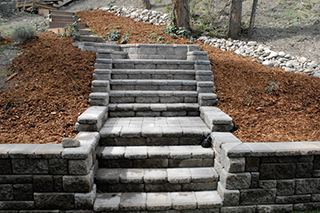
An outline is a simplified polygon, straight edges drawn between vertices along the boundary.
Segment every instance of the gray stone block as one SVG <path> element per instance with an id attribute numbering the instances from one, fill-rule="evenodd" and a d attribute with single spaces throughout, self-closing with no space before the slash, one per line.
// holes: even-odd
<path id="1" fill-rule="evenodd" d="M 143 183 L 144 170 L 142 169 L 133 169 L 129 168 L 131 169 L 123 169 L 120 173 L 119 178 L 120 183 Z"/>
<path id="2" fill-rule="evenodd" d="M 247 205 L 266 204 L 271 204 L 275 203 L 276 193 L 276 189 L 245 189 L 240 191 L 240 205 Z"/>
<path id="3" fill-rule="evenodd" d="M 50 159 L 48 160 L 49 164 L 49 174 L 68 174 L 68 163 L 66 159 Z"/>
<path id="4" fill-rule="evenodd" d="M 121 194 L 122 193 L 104 193 L 100 194 L 97 194 L 97 196 L 96 200 L 94 204 L 94 210 L 98 212 L 99 212 L 118 211 L 119 209 Z"/>
<path id="5" fill-rule="evenodd" d="M 35 157 L 35 152 L 39 147 L 41 145 L 37 144 L 21 144 L 18 146 L 16 146 L 9 150 L 9 154 L 10 158 L 31 158 Z"/>
<path id="6" fill-rule="evenodd" d="M 8 210 L 12 211 L 13 210 L 21 210 L 21 209 L 25 210 L 30 209 L 34 209 L 35 207 L 34 202 L 32 201 L 0 201 L 0 208 L 2 211 L 3 209 L 5 213 L 8 213 L 7 209 Z"/>
<path id="7" fill-rule="evenodd" d="M 123 193 L 121 197 L 120 204 L 120 210 L 130 211 L 134 211 L 145 210 L 146 208 L 146 193 Z"/>
<path id="8" fill-rule="evenodd" d="M 92 155 L 89 155 L 87 159 L 85 160 L 69 160 L 68 163 L 69 174 L 78 175 L 84 175 L 88 174 L 92 166 L 93 162 Z"/>
<path id="9" fill-rule="evenodd" d="M 312 162 L 300 162 L 295 165 L 297 165 L 296 170 L 296 177 L 299 178 L 309 178 L 313 176 L 313 169 L 314 167 Z"/>
<path id="10" fill-rule="evenodd" d="M 319 210 L 320 208 L 320 202 L 315 202 L 317 203 L 308 203 L 294 204 L 294 211 L 308 211 Z"/>
<path id="11" fill-rule="evenodd" d="M 295 181 L 293 180 L 277 180 L 277 195 L 280 196 L 289 195 L 293 195 L 295 192 Z"/>
<path id="12" fill-rule="evenodd" d="M 224 169 L 223 168 L 221 173 L 220 180 L 220 181 L 223 187 L 230 190 L 241 189 L 246 189 L 250 187 L 251 183 L 251 174 L 247 172 L 243 173 L 229 173 Z"/>
<path id="13" fill-rule="evenodd" d="M 9 151 L 15 147 L 17 145 L 15 144 L 1 144 L 0 147 L 0 158 L 8 158 L 9 156 Z"/>
<path id="14" fill-rule="evenodd" d="M 75 203 L 75 208 L 78 209 L 93 209 L 94 202 L 96 197 L 96 186 L 94 185 L 91 192 L 87 193 L 75 193 L 74 197 Z"/>
<path id="15" fill-rule="evenodd" d="M 217 188 L 217 182 L 212 182 L 198 183 L 194 183 L 190 182 L 192 183 L 187 183 L 181 184 L 182 186 L 181 191 L 203 191 L 216 190 Z"/>
<path id="16" fill-rule="evenodd" d="M 35 151 L 35 157 L 38 158 L 60 158 L 63 148 L 61 145 L 62 144 L 41 144 Z"/>
<path id="17" fill-rule="evenodd" d="M 258 184 L 260 188 L 266 189 L 270 189 L 278 187 L 277 186 L 277 180 L 260 180 Z"/>
<path id="18" fill-rule="evenodd" d="M 255 213 L 256 211 L 256 206 L 238 206 L 236 207 L 222 207 L 220 211 L 220 213 Z"/>
<path id="19" fill-rule="evenodd" d="M 11 160 L 9 159 L 0 159 L 1 170 L 0 171 L 0 175 L 8 175 L 12 174 L 12 169 Z"/>
<path id="20" fill-rule="evenodd" d="M 318 178 L 308 178 L 304 179 L 296 179 L 295 186 L 295 194 L 318 194 L 320 191 L 320 179 Z"/>
<path id="21" fill-rule="evenodd" d="M 245 171 L 248 172 L 258 172 L 260 167 L 260 158 L 258 157 L 246 157 L 245 160 L 246 161 L 245 164 Z"/>
<path id="22" fill-rule="evenodd" d="M 172 205 L 173 209 L 177 210 L 190 209 L 196 209 L 197 207 L 197 201 L 194 192 L 173 192 L 171 193 Z"/>
<path id="23" fill-rule="evenodd" d="M 60 175 L 56 175 L 54 176 L 53 177 L 53 183 L 54 191 L 57 192 L 62 192 L 63 190 L 63 178 L 61 177 L 64 177 Z"/>
<path id="24" fill-rule="evenodd" d="M 145 184 L 145 191 L 148 192 L 168 192 L 181 191 L 181 187 L 182 188 L 181 184 L 176 184 L 164 183 L 158 184 L 152 183 L 154 184 Z"/>
<path id="25" fill-rule="evenodd" d="M 26 159 L 20 158 L 22 159 L 17 158 L 16 159 L 12 159 L 12 165 L 13 173 L 16 174 L 48 174 L 48 160 L 46 159 Z"/>
<path id="26" fill-rule="evenodd" d="M 311 196 L 310 194 L 308 195 L 298 195 L 282 196 L 278 196 L 277 195 L 276 200 L 275 202 L 279 204 L 291 204 L 302 203 L 306 203 L 310 202 L 311 198 Z"/>
<path id="27" fill-rule="evenodd" d="M 257 213 L 291 213 L 293 210 L 293 205 L 291 204 L 287 204 L 285 205 L 257 205 Z"/>
<path id="28" fill-rule="evenodd" d="M 296 164 L 294 163 L 278 163 L 274 164 L 261 164 L 260 167 L 260 178 L 263 179 L 291 179 L 295 177 L 296 168 Z"/>
<path id="29" fill-rule="evenodd" d="M 259 172 L 251 172 L 251 184 L 250 188 L 258 188 L 259 186 Z"/>
<path id="30" fill-rule="evenodd" d="M 61 209 L 59 210 L 68 209 L 74 209 L 74 193 L 34 193 L 34 200 L 35 208 L 38 209 Z"/>
<path id="31" fill-rule="evenodd" d="M 13 188 L 12 184 L 0 184 L 0 201 L 11 200 L 15 199 L 14 198 L 13 195 Z"/>
<path id="32" fill-rule="evenodd" d="M 36 175 L 38 176 L 34 176 L 33 181 L 33 188 L 35 192 L 52 192 L 54 190 L 53 183 L 53 176 L 49 175 Z"/>
<path id="33" fill-rule="evenodd" d="M 91 170 L 89 174 L 80 176 L 63 176 L 63 187 L 64 191 L 69 192 L 89 192 L 92 190 L 93 184 L 93 171 Z"/>
<path id="34" fill-rule="evenodd" d="M 14 200 L 31 201 L 33 200 L 33 188 L 32 184 L 14 184 L 13 187 L 13 192 Z"/>
<path id="35" fill-rule="evenodd" d="M 223 158 L 227 161 L 223 161 L 222 164 L 225 168 L 226 171 L 232 173 L 240 173 L 245 171 L 245 159 L 244 157 L 242 158 Z"/>
<path id="36" fill-rule="evenodd" d="M 178 169 L 174 168 L 171 168 L 167 169 L 168 182 L 171 183 L 176 184 L 186 183 L 190 183 L 191 181 L 191 174 L 188 168 Z"/>
<path id="37" fill-rule="evenodd" d="M 217 191 L 219 194 L 223 201 L 223 206 L 237 206 L 239 205 L 240 197 L 240 191 L 238 190 L 229 190 L 224 188 L 220 182 L 218 182 L 218 186 Z"/>
<path id="38" fill-rule="evenodd" d="M 147 196 L 146 202 L 146 206 L 147 210 L 154 211 L 163 211 L 171 209 L 172 205 L 170 193 L 148 193 Z"/>

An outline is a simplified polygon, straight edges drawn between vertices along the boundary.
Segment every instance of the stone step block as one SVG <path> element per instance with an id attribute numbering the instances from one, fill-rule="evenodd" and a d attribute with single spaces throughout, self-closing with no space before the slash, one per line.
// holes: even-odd
<path id="1" fill-rule="evenodd" d="M 110 98 L 110 103 L 197 103 L 198 99 L 198 93 L 195 91 L 155 91 L 133 90 L 126 90 L 128 91 L 119 90 L 113 91 L 113 90 L 109 92 Z"/>
<path id="2" fill-rule="evenodd" d="M 89 102 L 91 106 L 107 106 L 109 103 L 109 93 L 103 92 L 94 92 L 96 93 L 91 93 L 89 96 Z"/>
<path id="3" fill-rule="evenodd" d="M 155 169 L 143 168 L 145 169 L 137 168 L 130 169 L 116 168 L 112 169 L 102 168 L 98 170 L 95 179 L 98 191 L 103 192 L 162 192 L 185 191 L 217 190 L 218 175 L 216 171 L 213 167 L 202 167 L 200 168 L 175 168 Z"/>
<path id="4" fill-rule="evenodd" d="M 216 107 L 211 107 L 201 106 L 200 109 L 200 116 L 204 121 L 207 125 L 211 131 L 220 132 L 228 132 L 232 130 L 233 128 L 234 127 L 232 118 L 228 115 Z"/>
<path id="5" fill-rule="evenodd" d="M 80 35 L 83 35 L 81 36 L 86 35 L 93 35 L 94 33 L 92 30 L 88 29 L 80 29 L 79 31 Z"/>
<path id="6" fill-rule="evenodd" d="M 199 116 L 199 105 L 192 103 L 180 103 L 164 104 L 166 103 L 158 104 L 143 104 L 134 103 L 130 104 L 108 104 L 109 110 L 109 116 L 112 117 L 136 117 L 134 116 L 141 117 L 161 117 L 161 116 L 165 117 L 188 116 Z"/>
<path id="7" fill-rule="evenodd" d="M 97 155 L 99 162 L 100 168 L 173 168 L 196 167 L 213 167 L 214 151 L 210 148 L 203 148 L 200 146 L 180 146 L 119 146 L 115 147 L 111 146 L 101 147 Z"/>
<path id="8" fill-rule="evenodd" d="M 162 79 L 164 80 L 145 79 L 139 80 L 141 79 L 114 79 L 110 81 L 112 91 L 113 90 L 162 90 L 183 91 L 196 91 L 197 89 L 197 82 L 194 80 L 168 80 Z M 201 86 L 205 88 L 206 85 Z"/>
<path id="9" fill-rule="evenodd" d="M 119 117 L 117 118 L 109 118 L 103 126 L 100 132 L 101 138 L 100 145 L 107 146 L 125 146 L 129 144 L 134 146 L 171 145 L 192 145 L 201 144 L 205 138 L 211 133 L 207 126 L 200 117 Z"/>
<path id="10" fill-rule="evenodd" d="M 104 123 L 107 119 L 108 115 L 108 107 L 104 106 L 93 106 L 89 108 L 83 113 L 78 117 L 76 125 L 76 131 L 90 131 L 88 132 L 95 131 L 99 131 L 104 124 Z"/>
<path id="11" fill-rule="evenodd" d="M 195 80 L 195 76 L 196 72 L 193 70 L 188 70 L 168 69 L 157 69 L 159 70 L 153 69 L 112 69 L 112 79 L 152 79 L 157 80 L 155 79 L 174 80 Z"/>
<path id="12" fill-rule="evenodd" d="M 215 87 L 213 81 L 198 81 L 197 84 L 197 92 L 200 93 L 214 93 L 215 91 Z"/>
<path id="13" fill-rule="evenodd" d="M 110 90 L 110 84 L 109 80 L 94 80 L 93 82 L 92 80 L 92 85 L 91 87 L 92 91 L 97 92 L 109 92 Z"/>
<path id="14" fill-rule="evenodd" d="M 104 38 L 99 36 L 89 35 L 82 35 L 81 37 L 81 41 L 84 42 L 105 42 Z"/>
<path id="15" fill-rule="evenodd" d="M 110 49 L 98 49 L 97 51 L 96 58 L 99 59 L 127 59 L 128 57 L 128 53 L 126 52 L 121 51 L 117 51 Z"/>
<path id="16" fill-rule="evenodd" d="M 161 60 L 141 59 L 117 59 L 113 60 L 113 69 L 176 69 L 191 70 L 195 69 L 195 61 L 187 60 Z M 202 63 L 197 66 L 201 66 L 201 68 L 205 68 L 202 64 Z"/>
<path id="17" fill-rule="evenodd" d="M 97 194 L 97 198 L 94 204 L 94 211 L 98 212 L 129 211 L 150 211 L 167 212 L 172 211 L 177 212 L 181 211 L 200 212 L 219 212 L 219 209 L 222 205 L 222 201 L 217 191 L 214 190 L 210 191 L 205 191 L 173 192 L 157 192 L 159 193 L 151 192 L 135 192 L 113 193 L 101 193 Z"/>
<path id="18" fill-rule="evenodd" d="M 111 80 L 111 69 L 95 69 L 94 72 L 93 76 L 94 80 Z"/>
<path id="19" fill-rule="evenodd" d="M 213 106 L 217 104 L 218 103 L 218 99 L 216 94 L 212 93 L 199 93 L 198 98 L 198 102 L 200 106 Z"/>
<path id="20" fill-rule="evenodd" d="M 187 55 L 187 60 L 209 60 L 208 52 L 202 51 L 190 51 L 192 52 L 188 52 Z"/>

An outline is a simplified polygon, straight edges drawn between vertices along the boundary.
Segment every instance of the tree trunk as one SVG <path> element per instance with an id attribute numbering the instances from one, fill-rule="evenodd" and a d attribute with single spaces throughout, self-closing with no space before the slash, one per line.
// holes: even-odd
<path id="1" fill-rule="evenodd" d="M 190 19 L 189 0 L 172 0 L 173 2 L 173 7 L 174 21 L 174 25 L 177 27 L 184 27 L 188 30 L 190 30 Z"/>
<path id="2" fill-rule="evenodd" d="M 229 27 L 228 36 L 233 39 L 237 39 L 241 33 L 241 22 L 242 4 L 242 0 L 232 0 L 231 10 L 230 14 L 229 23 Z"/>
<path id="3" fill-rule="evenodd" d="M 151 9 L 151 7 L 150 0 L 142 0 L 143 2 L 143 7 L 144 5 L 145 9 L 149 9 L 147 10 Z"/>
<path id="4" fill-rule="evenodd" d="M 254 0 L 252 10 L 250 21 L 250 23 L 248 33 L 248 37 L 251 38 L 253 33 L 254 22 L 255 20 L 256 10 L 258 2 L 258 0 Z"/>

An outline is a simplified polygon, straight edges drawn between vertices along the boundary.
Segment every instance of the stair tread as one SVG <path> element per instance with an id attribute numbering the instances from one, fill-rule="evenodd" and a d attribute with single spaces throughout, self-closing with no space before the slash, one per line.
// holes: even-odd
<path id="1" fill-rule="evenodd" d="M 94 205 L 94 210 L 97 211 L 129 211 L 133 210 L 137 211 L 142 210 L 160 211 L 169 210 L 182 210 L 209 209 L 218 208 L 222 206 L 222 201 L 217 191 L 191 191 L 189 192 L 158 192 L 156 193 L 152 192 L 144 193 L 146 192 L 126 193 L 98 193 Z"/>
<path id="2" fill-rule="evenodd" d="M 129 85 L 197 85 L 197 81 L 195 80 L 170 80 L 164 79 L 166 80 L 148 79 L 113 79 L 110 81 L 111 85 L 124 85 L 122 84 Z"/>
<path id="3" fill-rule="evenodd" d="M 126 184 L 131 183 L 146 183 L 148 184 L 153 183 L 155 184 L 164 183 L 178 184 L 183 183 L 201 183 L 217 181 L 218 179 L 218 175 L 216 171 L 213 167 L 204 167 L 198 168 L 193 168 L 133 168 L 129 169 L 125 168 L 100 168 L 97 173 L 95 179 L 97 184 L 111 184 L 122 183 Z"/>
<path id="4" fill-rule="evenodd" d="M 146 111 L 150 111 L 148 110 L 155 111 L 174 111 L 187 110 L 189 111 L 193 110 L 197 110 L 198 111 L 200 106 L 196 103 L 153 103 L 149 104 L 133 103 L 117 103 L 113 104 L 108 104 L 109 111 L 121 110 L 125 111 L 129 110 Z"/>
<path id="5" fill-rule="evenodd" d="M 109 93 L 111 98 L 112 97 L 121 97 L 128 96 L 126 97 L 135 96 L 190 96 L 197 97 L 198 95 L 199 94 L 195 91 L 165 91 L 167 90 L 159 91 L 154 91 L 136 90 L 112 90 Z"/>
<path id="6" fill-rule="evenodd" d="M 127 137 L 145 137 L 149 136 L 154 137 L 181 137 L 186 136 L 190 137 L 205 136 L 205 137 L 211 133 L 209 129 L 200 117 L 123 117 L 117 118 L 108 118 L 106 122 L 100 131 L 101 137 L 120 137 L 118 136 Z"/>
<path id="7" fill-rule="evenodd" d="M 214 157 L 214 153 L 213 149 L 209 148 L 203 148 L 198 145 L 181 145 L 179 146 L 116 146 L 118 147 L 109 146 L 101 147 L 98 153 L 98 157 L 102 159 L 201 159 L 208 158 L 210 159 Z"/>
<path id="8" fill-rule="evenodd" d="M 188 70 L 170 69 L 112 69 L 112 73 L 115 74 L 121 73 L 132 74 L 146 73 L 151 74 L 155 73 L 160 74 L 166 74 L 183 73 L 194 74 L 197 72 L 194 70 Z M 102 70 L 100 69 L 94 69 L 97 70 Z"/>

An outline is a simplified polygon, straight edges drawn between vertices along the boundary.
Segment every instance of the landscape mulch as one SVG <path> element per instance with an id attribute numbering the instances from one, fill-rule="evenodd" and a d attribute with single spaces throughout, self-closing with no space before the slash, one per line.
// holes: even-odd
<path id="1" fill-rule="evenodd" d="M 77 134 L 74 130 L 77 117 L 89 107 L 88 98 L 91 91 L 92 74 L 94 70 L 95 52 L 84 52 L 73 46 L 71 38 L 58 38 L 52 33 L 39 34 L 37 39 L 30 40 L 21 46 L 24 54 L 15 59 L 12 66 L 17 76 L 10 81 L 10 89 L 0 94 L 0 143 L 60 143 L 63 137 L 73 137 Z M 199 42 L 200 47 L 209 53 L 213 73 L 215 77 L 215 84 L 219 101 L 217 106 L 233 118 L 235 126 L 233 133 L 243 142 L 311 141 L 320 141 L 320 135 L 320 79 L 305 75 L 286 72 L 281 69 L 265 67 L 248 57 L 243 57 L 231 52 L 221 50 Z M 106 36 L 111 30 L 118 30 L 122 35 L 127 34 L 130 38 L 129 43 L 157 43 L 158 37 L 164 37 L 159 42 L 175 44 L 188 44 L 189 39 L 183 38 L 173 38 L 165 34 L 162 26 L 156 26 L 135 21 L 129 18 L 118 17 L 111 13 L 96 10 L 79 12 L 78 16 L 98 35 Z M 157 39 L 149 34 L 157 33 Z M 278 88 L 272 86 L 278 85 Z"/>

